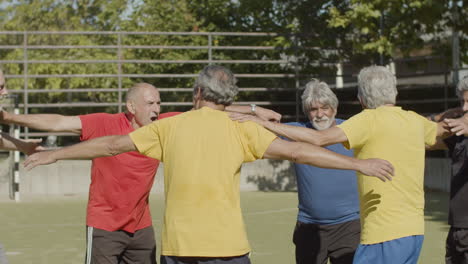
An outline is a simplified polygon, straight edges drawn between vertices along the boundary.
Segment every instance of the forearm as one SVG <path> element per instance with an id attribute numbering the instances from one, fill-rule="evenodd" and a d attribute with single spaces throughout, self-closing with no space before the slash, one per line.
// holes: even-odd
<path id="1" fill-rule="evenodd" d="M 435 144 L 431 146 L 426 145 L 426 150 L 432 151 L 433 150 L 446 150 L 448 149 L 447 146 L 442 138 L 438 137 Z"/>
<path id="2" fill-rule="evenodd" d="M 44 148 L 37 144 L 41 142 L 41 140 L 39 139 L 33 139 L 27 140 L 17 139 L 7 134 L 3 133 L 1 133 L 0 149 L 7 150 L 18 150 L 28 155 L 30 155 L 38 151 L 40 151 L 44 150 Z"/>
<path id="3" fill-rule="evenodd" d="M 1 135 L 0 145 L 0 149 L 7 150 L 21 150 L 21 148 L 24 144 L 24 142 L 10 136 L 9 135 L 2 132 Z"/>
<path id="4" fill-rule="evenodd" d="M 294 150 L 291 154 L 291 158 L 293 162 L 297 163 L 306 164 L 318 167 L 324 168 L 328 168 L 359 171 L 359 160 L 353 157 L 342 155 L 320 147 L 308 144 L 300 143 L 296 143 L 297 145 Z"/>
<path id="5" fill-rule="evenodd" d="M 454 119 L 452 118 L 457 118 L 461 116 L 463 116 L 464 112 L 462 108 L 460 107 L 456 107 L 458 108 L 452 108 L 445 111 L 441 113 L 431 115 L 427 117 L 430 120 L 436 122 L 440 122 L 447 118 Z"/>
<path id="6" fill-rule="evenodd" d="M 310 144 L 319 145 L 319 146 L 323 144 L 320 133 L 318 131 L 308 128 L 299 127 L 293 126 L 277 123 L 266 121 L 264 121 L 260 124 L 272 132 L 280 136 L 288 138 L 294 141 L 310 143 Z"/>
<path id="7" fill-rule="evenodd" d="M 251 107 L 251 106 L 232 105 L 231 105 L 225 107 L 225 111 L 229 112 L 233 112 L 247 114 L 252 114 Z"/>
<path id="8" fill-rule="evenodd" d="M 115 135 L 117 136 L 109 136 L 101 137 L 86 141 L 70 146 L 66 147 L 56 150 L 51 153 L 53 159 L 57 160 L 78 159 L 82 159 L 87 160 L 96 158 L 101 157 L 113 156 L 122 153 L 136 150 L 132 142 L 130 146 L 129 144 L 123 144 L 122 137 L 128 137 L 127 135 L 121 136 Z"/>
<path id="9" fill-rule="evenodd" d="M 26 115 L 22 114 L 12 114 L 4 112 L 4 116 L 3 123 L 9 124 L 13 124 L 43 131 L 58 132 L 68 132 L 77 134 L 81 134 L 81 122 L 78 117 L 70 116 L 66 116 L 55 114 L 30 114 Z"/>
<path id="10" fill-rule="evenodd" d="M 244 114 L 253 115 L 258 117 L 263 120 L 273 121 L 276 122 L 280 122 L 282 115 L 272 110 L 257 106 L 254 105 L 248 106 L 231 105 L 226 107 L 225 110 L 228 112 Z"/>

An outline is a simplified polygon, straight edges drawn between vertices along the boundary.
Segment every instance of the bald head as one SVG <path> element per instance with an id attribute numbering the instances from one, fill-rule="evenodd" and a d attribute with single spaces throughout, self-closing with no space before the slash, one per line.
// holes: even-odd
<path id="1" fill-rule="evenodd" d="M 6 87 L 6 83 L 3 71 L 0 68 L 0 95 L 4 95 L 8 94 L 7 88 Z"/>
<path id="2" fill-rule="evenodd" d="M 132 114 L 132 123 L 136 129 L 137 128 L 146 125 L 154 121 L 158 118 L 160 111 L 160 104 L 161 104 L 159 92 L 156 87 L 150 84 L 146 83 L 137 83 L 128 90 L 126 97 L 126 101 L 127 109 L 128 113 Z"/>
<path id="3" fill-rule="evenodd" d="M 133 100 L 135 99 L 135 97 L 142 93 L 145 90 L 154 90 L 158 91 L 156 87 L 148 83 L 136 83 L 138 84 L 134 84 L 131 88 L 128 89 L 126 96 L 126 101 Z"/>

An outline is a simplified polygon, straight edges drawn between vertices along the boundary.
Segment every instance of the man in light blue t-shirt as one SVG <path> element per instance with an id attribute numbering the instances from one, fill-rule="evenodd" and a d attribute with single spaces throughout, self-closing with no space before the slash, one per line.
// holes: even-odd
<path id="1" fill-rule="evenodd" d="M 360 241 L 359 205 L 356 174 L 354 171 L 327 169 L 301 164 L 294 164 L 296 171 L 299 201 L 299 212 L 293 238 L 296 249 L 296 264 L 318 264 L 327 263 L 327 259 L 333 264 L 352 264 L 354 253 Z M 345 120 L 335 119 L 338 105 L 338 100 L 336 96 L 330 89 L 326 83 L 313 80 L 307 84 L 302 97 L 303 113 L 309 118 L 310 122 L 295 122 L 286 124 L 295 126 L 306 127 L 312 129 L 323 130 L 341 123 Z M 336 144 L 325 147 L 337 153 L 353 157 L 353 151 L 345 149 L 342 144 Z"/>

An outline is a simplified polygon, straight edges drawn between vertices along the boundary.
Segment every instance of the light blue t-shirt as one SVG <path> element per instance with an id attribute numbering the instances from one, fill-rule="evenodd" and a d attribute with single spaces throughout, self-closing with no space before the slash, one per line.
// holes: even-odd
<path id="1" fill-rule="evenodd" d="M 310 223 L 324 225 L 337 224 L 353 220 L 359 219 L 359 203 L 356 173 L 350 170 L 324 169 L 308 165 L 294 163 L 297 180 L 299 206 L 298 221 L 305 223 Z M 336 144 L 325 147 L 328 149 L 340 154 L 353 157 L 353 151 L 345 149 L 342 144 Z M 293 122 L 286 124 L 314 129 L 310 122 L 304 123 Z M 345 120 L 336 119 L 337 124 L 341 123 Z"/>

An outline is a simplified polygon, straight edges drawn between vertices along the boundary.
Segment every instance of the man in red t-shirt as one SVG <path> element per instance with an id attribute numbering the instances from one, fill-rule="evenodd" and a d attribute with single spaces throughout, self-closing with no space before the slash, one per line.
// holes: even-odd
<path id="1" fill-rule="evenodd" d="M 91 180 L 87 210 L 87 240 L 86 263 L 140 263 L 149 264 L 156 263 L 156 244 L 152 225 L 148 199 L 159 161 L 142 155 L 136 152 L 129 152 L 111 157 L 97 158 L 92 161 Z M 159 91 L 152 85 L 145 83 L 138 83 L 128 90 L 126 101 L 127 112 L 115 114 L 100 113 L 76 116 L 65 116 L 54 114 L 41 114 L 19 115 L 2 112 L 0 116 L 0 122 L 20 125 L 39 130 L 58 132 L 68 132 L 78 134 L 82 141 L 108 135 L 125 135 L 160 118 L 169 117 L 178 113 L 160 114 L 160 98 Z"/>

